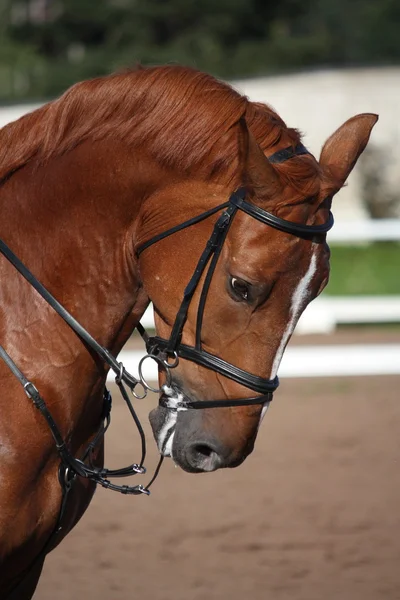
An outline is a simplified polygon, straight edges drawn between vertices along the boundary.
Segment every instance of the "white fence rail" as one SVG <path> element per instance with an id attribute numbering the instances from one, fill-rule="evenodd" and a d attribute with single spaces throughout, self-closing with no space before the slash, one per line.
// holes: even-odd
<path id="1" fill-rule="evenodd" d="M 378 241 L 400 241 L 400 219 L 371 219 L 360 221 L 340 221 L 336 223 L 333 228 L 328 234 L 328 243 L 341 244 L 366 243 Z"/>
<path id="2" fill-rule="evenodd" d="M 338 325 L 363 324 L 400 323 L 400 296 L 376 296 L 334 297 L 324 296 L 311 303 L 301 317 L 295 331 L 298 334 L 332 333 Z M 141 321 L 145 327 L 150 329 L 154 328 L 154 323 L 152 307 L 148 307 Z"/>
<path id="3" fill-rule="evenodd" d="M 325 296 L 317 299 L 309 305 L 301 317 L 294 333 L 301 334 L 324 333 L 332 333 L 338 325 L 361 324 L 400 323 L 400 296 L 353 296 L 333 297 Z"/>
<path id="4" fill-rule="evenodd" d="M 291 346 L 285 351 L 279 371 L 280 377 L 316 377 L 337 376 L 400 375 L 400 344 L 377 344 L 365 345 L 345 345 L 309 346 L 301 347 Z M 138 371 L 138 364 L 144 353 L 139 351 L 122 351 L 119 357 L 129 372 L 135 375 Z M 149 381 L 155 381 L 157 377 L 157 365 L 154 361 L 146 360 L 143 364 L 143 375 Z M 110 382 L 114 380 L 115 376 L 111 371 L 108 377 Z"/>

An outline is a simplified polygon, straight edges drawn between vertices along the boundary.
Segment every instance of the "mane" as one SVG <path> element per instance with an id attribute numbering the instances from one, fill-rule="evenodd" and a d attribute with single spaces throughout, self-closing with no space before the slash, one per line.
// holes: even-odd
<path id="1" fill-rule="evenodd" d="M 295 146 L 302 138 L 297 130 L 288 128 L 279 116 L 267 105 L 251 102 L 227 84 L 197 70 L 178 66 L 161 66 L 132 70 L 78 83 L 65 92 L 62 96 L 14 122 L 0 130 L 0 182 L 34 159 L 41 164 L 71 150 L 83 141 L 103 139 L 109 137 L 118 138 L 134 148 L 142 145 L 162 165 L 190 173 L 201 167 L 208 177 L 221 179 L 235 168 L 236 184 L 240 184 L 240 157 L 239 122 L 243 117 L 263 151 L 273 150 L 279 146 Z M 319 165 L 311 156 L 299 156 L 277 167 L 283 179 L 304 194 L 309 194 L 318 188 L 321 172 Z"/>

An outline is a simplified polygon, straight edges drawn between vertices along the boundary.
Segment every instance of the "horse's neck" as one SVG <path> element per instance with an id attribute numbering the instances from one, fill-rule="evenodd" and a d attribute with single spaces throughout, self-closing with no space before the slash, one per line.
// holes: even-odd
<path id="1" fill-rule="evenodd" d="M 138 321 L 148 302 L 141 286 L 132 249 L 140 206 L 148 187 L 157 185 L 151 178 L 151 169 L 144 166 L 134 168 L 125 153 L 114 148 L 105 149 L 98 143 L 97 151 L 84 145 L 67 155 L 52 160 L 48 166 L 36 169 L 29 165 L 12 177 L 0 190 L 0 204 L 3 215 L 0 226 L 0 235 L 35 275 L 96 339 L 114 352 L 118 352 Z M 85 396 L 90 395 L 101 379 L 102 366 L 87 350 L 80 340 L 38 296 L 35 292 L 2 257 L 0 263 L 0 305 L 7 317 L 1 325 L 2 343 L 29 377 L 37 378 L 54 393 L 54 380 L 66 396 L 73 380 L 75 401 L 80 404 Z M 4 372 L 1 364 L 0 378 Z"/>

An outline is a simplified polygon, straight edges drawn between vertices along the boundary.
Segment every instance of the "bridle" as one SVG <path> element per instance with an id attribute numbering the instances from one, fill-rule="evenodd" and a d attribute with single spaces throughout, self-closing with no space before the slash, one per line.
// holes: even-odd
<path id="1" fill-rule="evenodd" d="M 137 250 L 138 257 L 149 247 L 177 232 L 200 222 L 223 210 L 216 222 L 191 278 L 184 291 L 182 301 L 174 321 L 169 339 L 165 339 L 158 336 L 144 338 L 149 357 L 161 360 L 171 380 L 169 372 L 179 364 L 179 359 L 183 358 L 214 371 L 260 394 L 254 397 L 234 399 L 192 401 L 186 400 L 177 401 L 164 395 L 160 398 L 160 405 L 171 410 L 198 409 L 255 405 L 264 404 L 272 400 L 273 393 L 280 384 L 277 375 L 272 379 L 266 379 L 246 371 L 203 349 L 201 335 L 205 306 L 212 278 L 228 232 L 235 216 L 240 211 L 244 212 L 259 221 L 281 231 L 306 239 L 315 239 L 324 235 L 332 228 L 334 221 L 331 211 L 327 223 L 319 225 L 303 225 L 282 219 L 245 200 L 247 190 L 240 188 L 230 196 L 228 201 L 157 235 L 140 245 Z M 195 346 L 190 346 L 182 343 L 182 336 L 190 305 L 195 292 L 204 273 L 205 275 L 198 306 L 195 333 Z M 289 148 L 279 151 L 270 157 L 269 161 L 274 163 L 281 162 L 297 154 L 304 154 L 308 151 L 300 144 L 293 149 Z"/>
<path id="2" fill-rule="evenodd" d="M 178 403 L 163 395 L 160 399 L 160 405 L 171 410 L 196 409 L 258 405 L 271 401 L 273 393 L 279 385 L 279 378 L 266 379 L 246 371 L 202 349 L 201 332 L 206 301 L 212 278 L 228 232 L 236 214 L 240 211 L 269 226 L 298 237 L 313 240 L 326 234 L 333 225 L 333 216 L 330 212 L 328 221 L 321 225 L 303 225 L 282 219 L 247 201 L 245 188 L 240 188 L 230 196 L 228 201 L 158 234 L 140 245 L 137 250 L 138 258 L 150 246 L 186 228 L 193 226 L 221 211 L 186 289 L 168 340 L 158 336 L 150 337 L 139 322 L 137 328 L 146 345 L 147 353 L 141 360 L 138 367 L 139 377 L 135 377 L 104 347 L 95 340 L 37 279 L 4 242 L 0 239 L 0 251 L 30 284 L 76 333 L 81 340 L 101 358 L 115 374 L 115 380 L 139 431 L 142 444 L 142 457 L 140 463 L 116 470 L 98 469 L 85 463 L 104 434 L 110 423 L 111 396 L 105 388 L 104 395 L 104 422 L 81 460 L 73 457 L 42 397 L 33 383 L 26 378 L 4 348 L 0 345 L 0 356 L 20 382 L 28 396 L 46 419 L 60 455 L 62 467 L 70 477 L 77 475 L 91 479 L 104 487 L 125 493 L 135 494 L 148 493 L 148 486 L 118 486 L 109 482 L 108 477 L 122 477 L 145 472 L 144 464 L 146 449 L 144 433 L 124 386 L 128 387 L 136 399 L 144 399 L 149 391 L 162 393 L 164 388 L 154 388 L 145 379 L 143 373 L 143 362 L 149 358 L 155 360 L 161 370 L 165 370 L 166 380 L 165 385 L 169 387 L 172 381 L 171 370 L 178 366 L 181 357 L 214 371 L 260 394 L 252 397 L 233 399 L 193 401 L 183 400 Z M 190 304 L 201 279 L 207 269 L 198 306 L 195 339 L 195 346 L 190 346 L 182 343 L 182 335 Z M 302 144 L 277 151 L 267 159 L 272 163 L 281 163 L 297 155 L 309 154 Z"/>
<path id="3" fill-rule="evenodd" d="M 109 477 L 124 477 L 146 472 L 144 465 L 146 446 L 144 433 L 125 388 L 129 388 L 136 399 L 145 398 L 148 391 L 163 392 L 163 388 L 154 388 L 143 377 L 143 362 L 151 357 L 165 373 L 167 386 L 171 385 L 172 379 L 171 370 L 179 364 L 180 358 L 186 359 L 216 372 L 260 394 L 254 397 L 225 400 L 183 401 L 177 402 L 162 394 L 159 405 L 171 410 L 200 409 L 264 404 L 271 401 L 273 393 L 279 385 L 279 378 L 266 379 L 246 371 L 202 349 L 201 332 L 206 301 L 211 281 L 229 229 L 236 214 L 240 211 L 269 226 L 301 238 L 312 239 L 323 236 L 333 227 L 333 217 L 330 212 L 328 222 L 321 225 L 302 225 L 282 219 L 246 201 L 244 188 L 240 188 L 230 196 L 229 200 L 153 237 L 139 246 L 137 253 L 138 257 L 148 248 L 163 239 L 200 222 L 221 211 L 185 291 L 168 340 L 157 336 L 149 337 L 140 322 L 136 327 L 146 343 L 147 354 L 139 363 L 139 378 L 134 377 L 125 368 L 108 350 L 97 342 L 36 278 L 4 242 L 0 239 L 0 251 L 30 284 L 74 331 L 83 342 L 101 358 L 115 374 L 115 381 L 119 388 L 138 429 L 141 438 L 142 454 L 141 461 L 122 468 L 113 470 L 95 467 L 92 458 L 95 449 L 102 439 L 110 423 L 111 396 L 106 388 L 104 392 L 102 421 L 98 431 L 80 459 L 74 457 L 36 386 L 27 379 L 4 348 L 0 345 L 0 356 L 21 384 L 25 392 L 47 422 L 61 460 L 59 472 L 59 478 L 63 493 L 60 511 L 55 529 L 37 559 L 47 552 L 55 536 L 61 529 L 67 498 L 73 482 L 77 476 L 84 477 L 108 489 L 134 495 L 149 494 L 149 488 L 158 474 L 162 461 L 162 457 L 148 486 L 117 485 L 110 482 Z M 182 335 L 190 304 L 204 272 L 205 276 L 198 306 L 195 339 L 195 346 L 190 346 L 182 343 Z M 270 163 L 281 163 L 297 155 L 309 154 L 304 145 L 299 145 L 278 151 L 268 158 Z"/>

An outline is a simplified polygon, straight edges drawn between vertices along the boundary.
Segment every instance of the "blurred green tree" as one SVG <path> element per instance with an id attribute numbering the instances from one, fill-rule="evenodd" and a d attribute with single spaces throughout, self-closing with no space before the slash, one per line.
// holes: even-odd
<path id="1" fill-rule="evenodd" d="M 280 72 L 317 66 L 329 66 L 394 63 L 400 60 L 398 37 L 400 18 L 400 4 L 398 0 L 334 0 L 281 0 L 277 3 L 266 0 L 0 0 L 0 100 L 4 102 L 28 98 L 54 96 L 76 81 L 110 72 L 136 63 L 151 64 L 174 62 L 194 66 L 225 78 Z"/>

